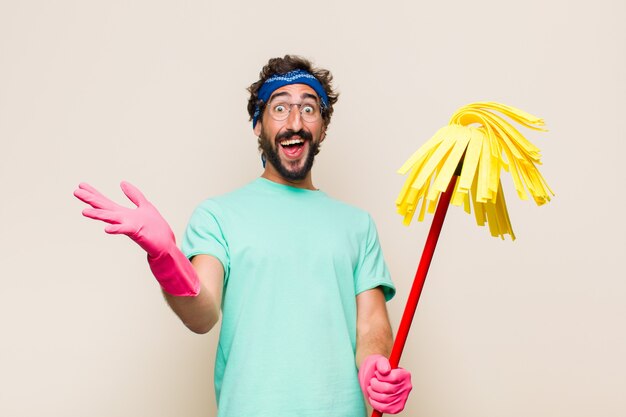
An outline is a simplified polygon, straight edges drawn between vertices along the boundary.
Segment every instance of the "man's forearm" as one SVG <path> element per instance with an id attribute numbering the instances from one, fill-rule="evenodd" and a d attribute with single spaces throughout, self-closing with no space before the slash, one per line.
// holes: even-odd
<path id="1" fill-rule="evenodd" d="M 199 293 L 196 297 L 185 297 L 173 296 L 163 291 L 164 296 L 168 304 L 186 326 L 192 331 L 199 334 L 207 333 L 217 322 L 219 318 L 219 305 L 215 299 L 205 287 L 202 285 Z"/>
<path id="2" fill-rule="evenodd" d="M 356 365 L 360 368 L 362 361 L 368 356 L 374 354 L 380 354 L 386 357 L 390 355 L 393 343 L 393 339 L 391 327 L 386 317 L 384 317 L 370 322 L 357 336 L 356 357 Z"/>
<path id="3" fill-rule="evenodd" d="M 356 363 L 359 368 L 366 357 L 373 354 L 379 354 L 387 357 L 390 355 L 393 342 L 392 332 L 386 307 L 386 301 L 382 288 L 378 287 L 373 289 L 365 291 L 357 295 L 357 331 L 356 354 Z"/>
<path id="4" fill-rule="evenodd" d="M 194 332 L 202 334 L 207 332 L 212 329 L 219 319 L 221 304 L 222 290 L 224 278 L 224 272 L 223 267 L 219 260 L 209 255 L 197 255 L 190 261 L 198 276 L 200 284 L 200 288 L 199 292 L 196 296 L 188 297 L 173 296 L 164 291 L 164 296 L 171 308 L 188 328 Z"/>

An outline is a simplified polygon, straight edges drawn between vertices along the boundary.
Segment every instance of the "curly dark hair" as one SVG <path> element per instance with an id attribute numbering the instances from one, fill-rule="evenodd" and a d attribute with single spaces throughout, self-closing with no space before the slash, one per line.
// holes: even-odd
<path id="1" fill-rule="evenodd" d="M 247 89 L 250 93 L 247 110 L 252 121 L 257 103 L 261 114 L 259 118 L 261 121 L 265 104 L 258 97 L 258 91 L 267 79 L 276 74 L 284 74 L 297 69 L 305 70 L 315 76 L 322 85 L 328 97 L 328 106 L 322 113 L 325 128 L 330 124 L 333 111 L 333 105 L 337 102 L 339 94 L 333 90 L 332 83 L 333 77 L 329 70 L 319 68 L 315 68 L 310 61 L 302 57 L 294 55 L 286 55 L 282 58 L 271 58 L 261 71 L 259 75 L 260 79 L 251 85 Z"/>

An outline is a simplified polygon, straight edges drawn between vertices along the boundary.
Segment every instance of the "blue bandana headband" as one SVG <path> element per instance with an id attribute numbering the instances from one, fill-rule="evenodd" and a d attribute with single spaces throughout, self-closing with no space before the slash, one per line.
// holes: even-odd
<path id="1" fill-rule="evenodd" d="M 304 70 L 298 69 L 284 74 L 275 74 L 266 80 L 259 90 L 258 95 L 258 99 L 264 103 L 267 103 L 273 92 L 278 89 L 286 85 L 297 84 L 304 84 L 309 86 L 316 92 L 320 99 L 322 109 L 327 108 L 328 106 L 328 97 L 321 83 L 311 74 Z M 256 124 L 260 115 L 260 109 L 257 103 L 253 117 L 253 128 Z"/>

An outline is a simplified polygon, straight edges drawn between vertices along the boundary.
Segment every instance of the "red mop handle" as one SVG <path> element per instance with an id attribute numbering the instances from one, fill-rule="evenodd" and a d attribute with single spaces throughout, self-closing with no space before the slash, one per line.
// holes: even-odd
<path id="1" fill-rule="evenodd" d="M 403 351 L 408 334 L 417 306 L 428 271 L 443 224 L 449 205 L 454 188 L 458 177 L 454 174 L 444 194 L 441 195 L 430 229 L 407 302 L 389 360 L 392 368 L 397 368 Z M 384 414 L 374 409 L 370 417 L 380 417 Z"/>

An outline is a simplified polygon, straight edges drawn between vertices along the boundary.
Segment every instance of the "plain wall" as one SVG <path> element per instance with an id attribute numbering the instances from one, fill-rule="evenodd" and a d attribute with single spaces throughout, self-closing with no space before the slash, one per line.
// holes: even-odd
<path id="1" fill-rule="evenodd" d="M 549 133 L 523 131 L 543 152 L 542 172 L 557 196 L 543 208 L 517 199 L 509 177 L 503 181 L 517 241 L 499 241 L 456 206 L 450 209 L 401 363 L 413 373 L 414 388 L 404 415 L 436 417 L 605 417 L 626 415 L 625 257 L 624 176 L 626 93 L 626 3 L 621 0 L 573 1 L 312 2 L 114 1 L 0 1 L 0 318 L 0 416 L 42 416 L 214 416 L 213 366 L 218 330 L 199 337 L 189 332 L 169 309 L 148 269 L 144 253 L 126 237 L 105 235 L 102 224 L 81 217 L 82 204 L 71 195 L 78 182 L 87 181 L 120 203 L 129 204 L 117 186 L 123 178 L 139 186 L 169 221 L 179 240 L 193 208 L 204 198 L 229 191 L 261 175 L 261 166 L 246 108 L 247 89 L 269 57 L 298 53 L 331 70 L 341 95 L 328 134 L 314 168 L 314 184 L 334 197 L 368 210 L 374 218 L 398 294 L 388 307 L 396 329 L 431 220 L 404 228 L 393 204 L 404 179 L 394 171 L 462 105 L 481 100 L 501 101 L 545 118 Z"/>

